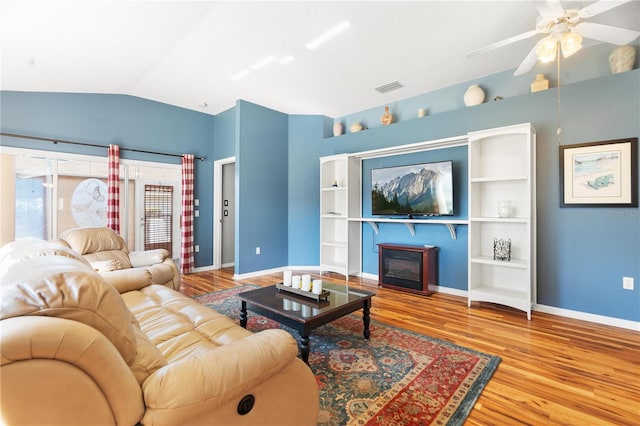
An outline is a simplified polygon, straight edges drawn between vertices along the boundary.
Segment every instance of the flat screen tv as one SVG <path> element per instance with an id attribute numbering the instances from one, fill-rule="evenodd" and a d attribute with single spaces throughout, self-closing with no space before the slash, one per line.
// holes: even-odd
<path id="1" fill-rule="evenodd" d="M 453 215 L 453 169 L 452 161 L 447 161 L 426 163 L 371 169 L 372 190 L 371 188 L 372 214 L 392 216 L 396 215 L 421 216 L 446 216 Z"/>

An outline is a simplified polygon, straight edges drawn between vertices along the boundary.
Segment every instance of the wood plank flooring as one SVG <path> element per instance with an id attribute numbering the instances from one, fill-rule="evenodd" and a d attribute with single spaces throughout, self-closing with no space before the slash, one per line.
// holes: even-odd
<path id="1" fill-rule="evenodd" d="M 550 424 L 567 425 L 640 425 L 640 333 L 628 330 L 537 312 L 532 313 L 532 321 L 527 321 L 525 313 L 497 305 L 474 302 L 473 307 L 469 309 L 465 298 L 439 293 L 426 297 L 374 287 L 376 283 L 351 277 L 348 285 L 375 291 L 371 312 L 372 319 L 501 357 L 503 361 L 482 393 L 465 424 L 470 425 Z M 182 292 L 190 296 L 221 290 L 249 283 L 266 286 L 281 281 L 281 274 L 266 275 L 246 280 L 233 280 L 233 269 L 202 272 L 183 276 Z M 342 276 L 324 276 L 323 279 L 344 283 Z"/>

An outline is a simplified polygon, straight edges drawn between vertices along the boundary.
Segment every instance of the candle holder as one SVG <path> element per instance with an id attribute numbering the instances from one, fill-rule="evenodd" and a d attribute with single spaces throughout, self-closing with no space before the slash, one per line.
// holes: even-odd
<path id="1" fill-rule="evenodd" d="M 502 239 L 494 238 L 493 247 L 494 254 L 493 255 L 493 260 L 507 261 L 511 261 L 511 240 L 509 239 L 506 240 Z"/>

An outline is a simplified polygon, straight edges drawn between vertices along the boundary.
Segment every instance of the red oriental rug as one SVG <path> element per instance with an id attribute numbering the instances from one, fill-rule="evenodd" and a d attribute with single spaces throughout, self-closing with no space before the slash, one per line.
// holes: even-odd
<path id="1" fill-rule="evenodd" d="M 362 318 L 355 315 L 349 315 L 312 331 L 309 364 L 316 377 L 320 393 L 320 406 L 319 425 L 462 425 L 483 389 L 500 363 L 499 358 L 372 320 L 370 327 L 371 335 L 368 341 L 362 338 Z M 251 284 L 195 297 L 198 302 L 239 321 L 240 300 L 235 295 L 258 287 Z M 269 319 L 249 312 L 247 328 L 253 332 L 271 328 L 287 328 Z M 297 338 L 297 331 L 287 329 Z"/>

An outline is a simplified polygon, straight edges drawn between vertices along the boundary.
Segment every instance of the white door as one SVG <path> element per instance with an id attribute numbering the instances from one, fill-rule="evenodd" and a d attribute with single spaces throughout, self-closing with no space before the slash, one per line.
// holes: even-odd
<path id="1" fill-rule="evenodd" d="M 172 258 L 179 258 L 179 248 L 180 234 L 179 230 L 180 206 L 180 187 L 174 182 L 162 182 L 147 180 L 137 180 L 135 201 L 136 207 L 136 221 L 138 225 L 136 231 L 136 250 L 146 250 L 162 248 L 168 250 Z"/>
<path id="2" fill-rule="evenodd" d="M 214 208 L 213 221 L 214 225 L 213 246 L 213 269 L 235 265 L 235 157 L 229 157 L 214 162 Z"/>

